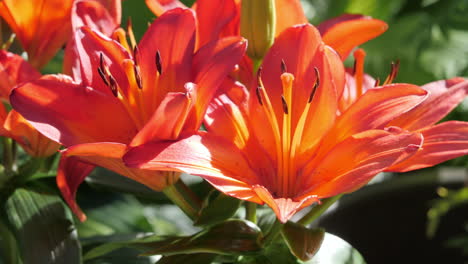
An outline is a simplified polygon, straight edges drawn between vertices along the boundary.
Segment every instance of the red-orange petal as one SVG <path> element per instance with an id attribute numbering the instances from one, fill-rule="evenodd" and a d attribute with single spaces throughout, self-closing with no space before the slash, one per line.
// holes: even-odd
<path id="1" fill-rule="evenodd" d="M 61 75 L 48 75 L 34 81 L 26 83 L 13 90 L 10 99 L 13 108 L 23 115 L 34 127 L 49 138 L 66 146 L 87 142 L 106 141 L 128 143 L 136 133 L 136 127 L 126 111 L 117 99 L 113 95 L 105 94 L 88 86 L 75 83 L 67 76 Z"/>
<path id="2" fill-rule="evenodd" d="M 183 3 L 178 0 L 145 0 L 146 4 L 151 11 L 157 16 L 160 16 L 165 12 L 172 9 L 177 8 L 184 8 L 186 7 Z"/>
<path id="3" fill-rule="evenodd" d="M 101 3 L 108 11 L 111 16 L 114 20 L 117 25 L 119 25 L 121 21 L 122 11 L 122 5 L 121 0 L 90 0 L 92 1 L 96 1 Z"/>
<path id="4" fill-rule="evenodd" d="M 424 137 L 424 143 L 422 148 L 413 156 L 388 168 L 387 171 L 404 172 L 429 167 L 460 156 L 468 155 L 468 122 L 454 121 L 450 121 L 420 130 Z"/>
<path id="5" fill-rule="evenodd" d="M 341 193 L 346 193 L 351 192 L 359 188 L 365 184 L 377 174 L 393 164 L 394 162 L 415 154 L 421 146 L 424 138 L 418 133 L 404 133 L 380 130 L 369 130 L 350 137 L 341 142 L 329 151 L 327 155 L 317 158 L 306 165 L 303 170 L 303 180 L 298 180 L 297 192 L 304 196 L 316 195 L 320 198 L 332 197 Z"/>
<path id="6" fill-rule="evenodd" d="M 202 133 L 202 135 L 195 135 L 176 141 L 156 142 L 152 142 L 130 149 L 124 157 L 124 160 L 127 166 L 153 170 L 176 170 L 203 177 L 221 191 L 227 194 L 241 199 L 259 202 L 255 193 L 251 190 L 251 186 L 258 183 L 257 176 L 240 150 L 230 142 L 218 137 L 208 134 Z"/>
<path id="7" fill-rule="evenodd" d="M 222 137 L 231 142 L 232 142 L 241 149 L 245 146 L 246 142 L 250 135 L 248 124 L 246 118 L 248 93 L 246 88 L 230 79 L 226 79 L 218 91 L 218 93 L 212 101 L 211 101 L 204 119 L 204 125 L 209 133 Z"/>
<path id="8" fill-rule="evenodd" d="M 128 79 L 122 65 L 123 60 L 131 58 L 130 54 L 117 42 L 96 31 L 94 31 L 87 27 L 83 27 L 76 31 L 74 37 L 76 41 L 76 54 L 78 54 L 79 64 L 79 71 L 76 70 L 72 71 L 80 76 L 73 75 L 74 79 L 78 81 L 82 81 L 84 85 L 92 86 L 95 89 L 112 96 L 112 91 L 103 81 L 98 71 L 101 56 L 102 56 L 104 66 L 108 67 L 110 72 L 115 79 L 119 87 L 119 91 L 123 92 L 126 96 L 128 94 L 129 84 Z"/>
<path id="9" fill-rule="evenodd" d="M 389 125 L 398 126 L 408 130 L 413 131 L 427 127 L 432 125 L 439 121 L 455 108 L 459 103 L 465 99 L 468 94 L 468 82 L 461 78 L 453 78 L 455 79 L 437 81 L 421 86 L 430 93 L 426 100 L 410 111 L 402 115 L 390 123 Z"/>
<path id="10" fill-rule="evenodd" d="M 79 207 L 75 200 L 78 187 L 91 172 L 94 168 L 94 165 L 89 164 L 82 161 L 78 158 L 72 156 L 68 158 L 67 150 L 63 150 L 61 156 L 57 172 L 56 182 L 58 187 L 61 192 L 64 199 L 67 203 L 72 211 L 78 218 L 81 222 L 86 220 L 86 216 Z"/>
<path id="11" fill-rule="evenodd" d="M 383 87 L 369 90 L 357 99 L 337 120 L 333 128 L 326 137 L 331 139 L 336 142 L 360 132 L 371 129 L 383 129 L 389 122 L 412 109 L 423 101 L 427 96 L 427 92 L 423 89 L 417 86 L 408 84 L 392 84 Z"/>
<path id="12" fill-rule="evenodd" d="M 93 30 L 98 31 L 107 36 L 111 36 L 115 29 L 119 28 L 120 22 L 120 16 L 118 19 L 112 15 L 100 2 L 106 2 L 106 0 L 99 1 L 95 0 L 89 0 L 85 1 L 81 1 L 75 2 L 72 11 L 72 24 L 73 30 L 78 30 L 81 26 L 86 26 Z M 80 65 L 78 52 L 76 49 L 76 40 L 74 34 L 67 44 L 64 55 L 63 66 L 63 73 L 69 75 L 76 77 L 75 80 L 81 80 Z M 120 5 L 120 0 L 110 0 L 113 2 Z M 119 15 L 120 11 L 114 9 L 114 11 L 119 13 L 114 15 Z M 111 5 L 109 8 L 113 8 Z"/>
<path id="13" fill-rule="evenodd" d="M 40 133 L 25 119 L 19 113 L 12 109 L 8 114 L 3 127 L 8 132 L 7 136 L 12 138 L 19 143 L 28 154 L 35 157 L 46 157 L 51 155 L 55 153 L 59 149 L 60 145 L 46 137 Z"/>
<path id="14" fill-rule="evenodd" d="M 149 121 L 146 124 L 138 133 L 131 142 L 130 146 L 138 146 L 154 140 L 173 140 L 177 139 L 182 129 L 192 105 L 192 93 L 197 91 L 194 88 L 194 91 L 185 93 L 168 93 L 156 110 Z"/>
<path id="15" fill-rule="evenodd" d="M 277 21 L 276 24 L 276 35 L 281 34 L 283 30 L 294 25 L 299 24 L 307 23 L 308 21 L 301 6 L 300 0 L 275 0 L 276 16 Z"/>
<path id="16" fill-rule="evenodd" d="M 21 1 L 15 0 L 4 0 L 0 2 L 0 14 L 5 20 L 16 34 L 23 47 L 28 54 L 29 61 L 34 67 L 38 69 L 44 66 L 56 53 L 62 46 L 70 36 L 71 28 L 70 17 L 73 0 L 25 0 Z"/>
<path id="17" fill-rule="evenodd" d="M 20 56 L 13 53 L 8 52 L 4 50 L 0 50 L 0 98 L 4 100 L 8 101 L 10 92 L 16 85 L 29 81 L 40 78 L 41 74 Z"/>
<path id="18" fill-rule="evenodd" d="M 197 86 L 197 95 L 194 112 L 191 116 L 188 125 L 185 129 L 197 131 L 203 120 L 207 107 L 221 84 L 239 61 L 240 61 L 246 50 L 247 44 L 245 39 L 238 37 L 228 37 L 219 40 L 213 41 L 202 47 L 197 51 L 193 59 L 193 63 L 192 67 L 194 76 L 194 82 Z"/>
<path id="19" fill-rule="evenodd" d="M 72 12 L 72 25 L 75 30 L 83 26 L 87 26 L 92 29 L 100 32 L 109 37 L 120 24 L 120 20 L 118 21 L 113 17 L 109 11 L 104 5 L 99 2 L 95 0 L 91 1 L 80 1 L 75 3 Z"/>
<path id="20" fill-rule="evenodd" d="M 222 37 L 231 36 L 239 36 L 240 4 L 233 0 L 220 0 L 216 1 L 208 0 L 198 0 L 194 8 L 197 15 L 198 25 L 199 25 L 197 35 L 197 47 L 200 47 L 211 41 L 216 40 Z"/>
<path id="21" fill-rule="evenodd" d="M 343 60 L 347 58 L 352 49 L 380 35 L 387 30 L 388 26 L 386 23 L 380 20 L 365 16 L 359 15 L 344 14 L 344 15 L 338 17 L 324 22 L 317 27 L 319 29 L 325 43 L 335 49 L 340 55 Z"/>
<path id="22" fill-rule="evenodd" d="M 150 99 L 158 105 L 162 102 L 167 93 L 172 92 L 185 92 L 184 85 L 191 80 L 192 72 L 191 66 L 195 43 L 195 37 L 196 25 L 195 16 L 192 10 L 188 9 L 181 9 L 177 8 L 169 11 L 154 21 L 146 32 L 138 45 L 139 52 L 136 59 L 140 65 L 143 88 L 146 97 Z M 162 72 L 158 78 L 158 71 L 156 65 L 156 54 L 158 51 L 160 55 Z"/>
<path id="23" fill-rule="evenodd" d="M 297 212 L 302 209 L 318 201 L 317 195 L 308 196 L 301 199 L 297 200 L 293 198 L 274 198 L 271 194 L 265 187 L 257 185 L 253 189 L 256 193 L 260 199 L 270 206 L 276 215 L 280 222 L 285 223 Z"/>

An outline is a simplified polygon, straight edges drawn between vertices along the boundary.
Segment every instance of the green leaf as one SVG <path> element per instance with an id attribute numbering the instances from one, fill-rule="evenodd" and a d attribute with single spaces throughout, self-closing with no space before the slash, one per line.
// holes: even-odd
<path id="1" fill-rule="evenodd" d="M 106 192 L 102 192 L 98 193 L 87 188 L 80 190 L 78 202 L 87 214 L 88 220 L 77 225 L 78 231 L 81 238 L 85 237 L 111 235 L 117 233 L 153 232 L 153 229 L 143 213 L 143 207 L 139 201 L 132 196 Z"/>
<path id="2" fill-rule="evenodd" d="M 321 264 L 325 263 L 342 264 L 364 264 L 366 263 L 360 253 L 348 243 L 342 239 L 336 236 L 329 233 L 326 233 L 321 246 L 319 250 L 315 256 L 304 264 Z"/>
<path id="3" fill-rule="evenodd" d="M 159 247 L 167 243 L 171 243 L 179 239 L 178 237 L 171 237 L 152 235 L 147 235 L 140 233 L 122 239 L 121 236 L 119 241 L 119 236 L 117 235 L 103 237 L 102 240 L 107 242 L 88 251 L 84 256 L 84 260 L 88 260 L 100 257 L 108 254 L 114 251 L 125 247 L 130 248 L 137 249 L 141 251 L 147 251 L 152 249 L 155 247 Z"/>
<path id="4" fill-rule="evenodd" d="M 231 255 L 250 254 L 255 253 L 261 250 L 260 241 L 262 237 L 260 229 L 251 222 L 240 220 L 229 220 L 213 226 L 208 229 L 199 232 L 191 236 L 182 237 L 174 236 L 159 236 L 155 235 L 123 241 L 104 244 L 91 250 L 86 253 L 84 259 L 87 260 L 99 257 L 121 248 L 127 247 L 145 251 L 144 255 L 163 255 L 168 256 L 182 254 L 205 253 L 211 253 L 225 255 Z"/>
<path id="5" fill-rule="evenodd" d="M 241 204 L 241 200 L 231 197 L 218 192 L 212 192 L 206 199 L 201 210 L 198 218 L 194 224 L 198 226 L 202 226 L 211 225 L 220 222 L 229 218 L 233 216 L 236 212 Z M 209 199 L 216 194 L 217 193 L 219 194 L 213 199 Z"/>
<path id="6" fill-rule="evenodd" d="M 287 222 L 282 229 L 282 234 L 292 254 L 298 258 L 303 261 L 309 260 L 317 253 L 324 238 L 325 233 L 323 229 L 309 229 L 299 224 L 291 222 Z"/>
<path id="7" fill-rule="evenodd" d="M 147 255 L 161 254 L 162 255 L 186 254 L 193 253 L 212 253 L 224 255 L 243 255 L 254 254 L 261 250 L 260 242 L 262 238 L 262 234 L 259 228 L 254 224 L 245 220 L 232 219 L 215 225 L 194 235 L 188 237 L 184 237 L 174 241 L 170 244 L 166 244 L 145 253 Z"/>
<path id="8" fill-rule="evenodd" d="M 58 196 L 42 193 L 27 189 L 20 188 L 15 191 L 6 201 L 3 205 L 3 215 L 16 238 L 23 259 L 23 263 L 81 263 L 81 249 L 71 217 L 67 212 L 64 204 Z"/>
<path id="9" fill-rule="evenodd" d="M 163 257 L 156 263 L 159 264 L 184 264 L 188 263 L 193 264 L 203 264 L 212 263 L 212 262 L 216 257 L 217 256 L 213 254 L 202 253 L 198 254 L 188 254 L 176 255 Z"/>

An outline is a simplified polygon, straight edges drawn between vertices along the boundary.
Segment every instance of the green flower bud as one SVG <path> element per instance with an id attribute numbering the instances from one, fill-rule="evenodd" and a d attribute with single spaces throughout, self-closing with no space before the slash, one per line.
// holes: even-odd
<path id="1" fill-rule="evenodd" d="M 241 35 L 248 40 L 248 44 L 247 53 L 249 57 L 255 60 L 261 60 L 273 43 L 275 36 L 276 19 L 275 2 L 274 0 L 243 0 L 241 4 L 241 19 L 240 23 Z"/>

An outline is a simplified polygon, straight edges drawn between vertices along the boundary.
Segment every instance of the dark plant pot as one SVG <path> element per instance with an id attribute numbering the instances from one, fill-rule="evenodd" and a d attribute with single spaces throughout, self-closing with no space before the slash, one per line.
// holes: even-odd
<path id="1" fill-rule="evenodd" d="M 426 234 L 427 219 L 427 213 L 431 206 L 430 202 L 439 197 L 436 192 L 438 187 L 442 186 L 453 189 L 461 188 L 466 177 L 466 168 L 448 173 L 446 168 L 435 170 L 424 170 L 412 175 L 408 174 L 395 175 L 392 179 L 370 185 L 354 193 L 343 197 L 335 208 L 326 213 L 316 222 L 328 232 L 337 235 L 345 240 L 358 250 L 363 256 L 367 263 L 373 264 L 398 263 L 447 263 L 451 264 L 464 263 L 468 260 L 460 248 L 449 248 L 446 244 L 448 240 L 464 235 L 468 240 L 468 231 L 464 228 L 468 221 L 468 203 L 449 211 L 442 219 L 433 239 L 429 239 Z"/>

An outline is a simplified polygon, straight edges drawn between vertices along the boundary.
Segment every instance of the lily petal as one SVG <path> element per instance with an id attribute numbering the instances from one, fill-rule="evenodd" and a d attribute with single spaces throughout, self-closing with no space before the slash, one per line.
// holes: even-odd
<path id="1" fill-rule="evenodd" d="M 120 20 L 118 20 L 111 15 L 104 5 L 97 1 L 93 0 L 94 1 L 79 1 L 75 3 L 72 12 L 72 25 L 75 30 L 83 26 L 87 26 L 92 29 L 103 33 L 104 35 L 109 36 L 113 33 L 114 30 L 118 28 L 120 24 Z M 119 1 L 113 1 L 116 2 L 121 2 Z"/>
<path id="2" fill-rule="evenodd" d="M 404 172 L 428 167 L 433 166 L 448 160 L 462 156 L 468 155 L 468 122 L 454 121 L 448 121 L 425 129 L 419 130 L 424 136 L 424 146 L 415 155 L 387 169 L 387 171 Z"/>
<path id="3" fill-rule="evenodd" d="M 8 114 L 3 126 L 6 131 L 8 131 L 8 137 L 12 138 L 20 144 L 26 152 L 32 156 L 37 157 L 46 157 L 56 153 L 60 146 L 57 142 L 52 141 L 40 133 L 25 119 L 19 113 L 12 109 Z"/>
<path id="4" fill-rule="evenodd" d="M 160 16 L 166 11 L 176 8 L 186 8 L 186 7 L 183 3 L 178 0 L 145 0 L 145 2 L 148 7 L 156 16 Z"/>
<path id="5" fill-rule="evenodd" d="M 67 146 L 88 142 L 105 141 L 121 142 L 125 143 L 129 142 L 137 130 L 133 122 L 124 108 L 112 95 L 105 94 L 88 86 L 74 83 L 68 76 L 60 75 L 48 75 L 34 81 L 24 84 L 13 90 L 10 96 L 11 103 L 15 110 L 25 117 L 39 131 L 51 139 Z"/>
<path id="6" fill-rule="evenodd" d="M 186 125 L 191 125 L 186 129 L 193 130 L 197 130 L 203 120 L 204 115 L 209 104 L 216 92 L 218 88 L 228 75 L 234 68 L 235 65 L 240 61 L 246 50 L 247 42 L 243 39 L 239 37 L 229 37 L 214 41 L 209 43 L 198 50 L 194 57 L 192 69 L 194 69 L 194 81 L 197 85 L 197 97 L 196 99 L 194 115 L 191 116 L 191 121 Z"/>
<path id="7" fill-rule="evenodd" d="M 302 196 L 316 195 L 320 198 L 332 197 L 338 194 L 351 192 L 361 187 L 377 174 L 393 164 L 395 161 L 403 159 L 415 154 L 421 146 L 423 142 L 423 137 L 418 133 L 405 133 L 395 134 L 391 131 L 377 130 L 370 130 L 354 135 L 337 144 L 328 154 L 309 163 L 303 169 L 303 177 L 308 177 L 298 181 L 297 190 L 304 190 Z"/>
<path id="8" fill-rule="evenodd" d="M 322 36 L 325 43 L 335 49 L 340 55 L 343 60 L 347 58 L 352 49 L 380 35 L 387 30 L 388 26 L 385 22 L 365 16 L 360 15 L 344 14 L 344 15 L 328 20 L 320 24 L 318 28 Z"/>
<path id="9" fill-rule="evenodd" d="M 140 64 L 144 95 L 153 101 L 155 105 L 159 105 L 162 101 L 167 93 L 172 92 L 185 92 L 184 85 L 191 80 L 192 72 L 191 66 L 195 43 L 195 16 L 192 10 L 176 8 L 167 12 L 153 22 L 142 38 L 138 46 L 139 51 L 136 60 Z M 157 81 L 157 76 L 158 72 L 155 61 L 157 52 L 159 52 L 161 60 L 160 62 L 162 71 Z"/>
<path id="10" fill-rule="evenodd" d="M 76 1 L 72 10 L 72 29 L 75 31 L 84 26 L 86 26 L 93 30 L 101 32 L 107 36 L 111 36 L 114 31 L 120 26 L 120 18 L 113 17 L 105 7 L 99 3 L 105 1 L 88 0 Z M 64 55 L 63 66 L 63 73 L 75 77 L 74 79 L 81 82 L 81 76 L 79 56 L 76 46 L 76 42 L 75 35 L 73 35 L 71 40 L 67 42 L 67 44 Z M 121 1 L 117 0 L 111 0 L 115 3 Z M 121 12 L 117 10 L 113 10 L 116 12 Z"/>
<path id="11" fill-rule="evenodd" d="M 130 168 L 123 163 L 122 158 L 127 148 L 125 144 L 106 142 L 101 142 L 97 143 L 92 143 L 75 145 L 67 149 L 62 152 L 62 158 L 73 163 L 62 170 L 62 174 L 57 176 L 57 181 L 63 195 L 74 212 L 81 220 L 83 215 L 77 206 L 74 200 L 77 189 L 84 179 L 90 172 L 95 165 L 108 169 L 145 185 L 157 191 L 161 191 L 167 186 L 177 181 L 179 175 L 171 173 L 145 170 Z"/>
<path id="12" fill-rule="evenodd" d="M 454 78 L 454 79 L 438 81 L 424 85 L 423 88 L 429 91 L 429 96 L 426 100 L 410 111 L 402 115 L 390 123 L 389 125 L 398 126 L 411 131 L 417 130 L 434 124 L 439 121 L 457 106 L 468 94 L 468 82 L 461 78 Z"/>
<path id="13" fill-rule="evenodd" d="M 91 86 L 95 89 L 107 94 L 113 96 L 111 89 L 104 83 L 98 71 L 101 56 L 102 56 L 104 65 L 108 67 L 110 72 L 115 79 L 119 87 L 119 91 L 124 93 L 126 95 L 128 94 L 129 84 L 126 73 L 124 71 L 121 65 L 124 60 L 131 58 L 129 53 L 117 42 L 107 37 L 96 31 L 94 31 L 87 27 L 83 27 L 76 31 L 74 37 L 76 41 L 76 52 L 79 56 L 80 67 L 79 76 L 73 76 L 75 80 L 81 80 L 84 85 Z"/>
<path id="14" fill-rule="evenodd" d="M 245 118 L 247 107 L 248 93 L 246 88 L 240 84 L 236 83 L 232 80 L 226 79 L 218 91 L 218 93 L 215 98 L 211 101 L 206 113 L 204 123 L 206 128 L 209 133 L 222 137 L 231 142 L 232 142 L 240 149 L 244 148 L 249 137 L 249 131 L 248 122 Z"/>
<path id="15" fill-rule="evenodd" d="M 298 201 L 294 199 L 290 198 L 274 198 L 268 190 L 262 186 L 254 186 L 254 190 L 261 200 L 270 206 L 277 216 L 282 223 L 286 223 L 295 213 L 304 208 L 314 203 L 319 201 L 317 196 L 313 195 L 302 199 Z"/>
<path id="16" fill-rule="evenodd" d="M 58 188 L 61 190 L 62 195 L 72 211 L 82 222 L 86 220 L 86 216 L 79 207 L 76 202 L 76 192 L 79 186 L 87 176 L 91 173 L 95 166 L 82 161 L 78 158 L 72 156 L 68 158 L 67 151 L 68 150 L 64 150 L 60 159 L 59 165 L 58 167 L 56 180 Z"/>
<path id="17" fill-rule="evenodd" d="M 199 26 L 197 34 L 197 47 L 200 47 L 211 41 L 224 37 L 231 36 L 239 36 L 240 10 L 240 2 L 233 0 L 220 0 L 216 1 L 208 0 L 198 0 L 192 8 L 196 11 Z"/>
<path id="18" fill-rule="evenodd" d="M 371 89 L 357 99 L 355 103 L 350 106 L 337 120 L 332 130 L 326 137 L 333 138 L 333 142 L 338 142 L 354 134 L 362 132 L 371 129 L 383 129 L 392 120 L 409 111 L 426 99 L 428 93 L 423 89 L 417 86 L 408 84 L 392 84 L 379 88 Z"/>
<path id="19" fill-rule="evenodd" d="M 121 0 L 93 0 L 99 2 L 109 11 L 109 13 L 114 20 L 117 25 L 119 25 L 121 21 L 122 11 L 122 5 Z"/>
<path id="20" fill-rule="evenodd" d="M 155 140 L 175 140 L 179 136 L 192 105 L 191 93 L 168 93 L 151 118 L 146 124 L 138 133 L 134 138 L 130 144 L 130 146 L 137 146 Z"/>
<path id="21" fill-rule="evenodd" d="M 209 134 L 201 133 L 201 135 L 195 135 L 176 141 L 156 142 L 152 142 L 130 149 L 123 158 L 127 166 L 153 170 L 175 170 L 185 172 L 189 174 L 201 176 L 212 184 L 218 189 L 227 194 L 241 199 L 259 202 L 254 191 L 251 190 L 251 186 L 258 183 L 257 177 L 246 159 L 237 147 L 230 142 Z"/>
<path id="22" fill-rule="evenodd" d="M 40 78 L 41 74 L 26 61 L 20 56 L 10 52 L 4 50 L 0 50 L 0 98 L 8 101 L 8 97 L 12 89 L 18 84 Z"/>
<path id="23" fill-rule="evenodd" d="M 307 23 L 308 21 L 301 6 L 300 1 L 296 0 L 275 0 L 276 16 L 277 21 L 276 22 L 276 35 L 279 35 L 285 29 L 294 25 L 299 24 Z"/>

